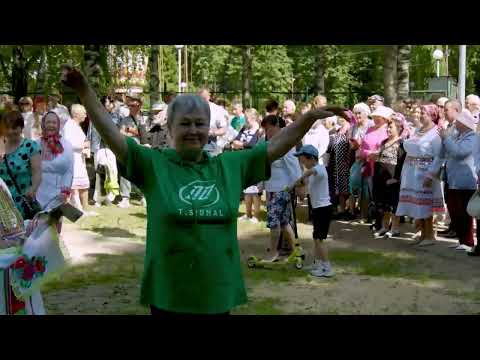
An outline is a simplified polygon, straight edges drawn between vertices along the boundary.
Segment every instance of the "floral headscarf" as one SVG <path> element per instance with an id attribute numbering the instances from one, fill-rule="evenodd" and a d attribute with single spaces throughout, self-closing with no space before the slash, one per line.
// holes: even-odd
<path id="1" fill-rule="evenodd" d="M 426 104 L 428 105 L 424 105 L 421 107 L 423 111 L 424 111 L 431 117 L 432 121 L 436 124 L 438 124 L 440 117 L 439 110 L 437 106 L 433 104 Z"/>
<path id="2" fill-rule="evenodd" d="M 396 112 L 392 117 L 392 118 L 396 123 L 402 127 L 402 130 L 401 134 L 399 134 L 402 139 L 406 139 L 410 137 L 411 133 L 411 130 L 409 124 L 406 119 L 404 115 L 401 113 Z"/>
<path id="3" fill-rule="evenodd" d="M 64 149 L 60 141 L 61 136 L 59 132 L 60 132 L 61 121 L 58 115 L 52 111 L 48 111 L 43 117 L 41 122 L 42 134 L 42 159 L 49 161 L 54 159 L 59 154 L 63 153 Z M 45 128 L 45 124 L 46 118 L 50 114 L 56 115 L 57 123 L 57 129 L 55 133 L 48 133 Z"/>

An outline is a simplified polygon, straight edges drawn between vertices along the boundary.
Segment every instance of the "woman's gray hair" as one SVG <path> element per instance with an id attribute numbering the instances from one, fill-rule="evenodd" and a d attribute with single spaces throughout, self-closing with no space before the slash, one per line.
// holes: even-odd
<path id="1" fill-rule="evenodd" d="M 368 115 L 372 114 L 371 113 L 371 110 L 367 104 L 363 103 L 357 103 L 353 108 L 353 112 L 365 113 Z"/>
<path id="2" fill-rule="evenodd" d="M 179 114 L 185 114 L 192 113 L 196 111 L 199 111 L 205 114 L 209 121 L 210 119 L 210 107 L 208 103 L 201 97 L 197 95 L 180 95 L 173 100 L 169 105 L 167 111 L 167 124 L 168 128 L 172 127 L 174 120 Z"/>

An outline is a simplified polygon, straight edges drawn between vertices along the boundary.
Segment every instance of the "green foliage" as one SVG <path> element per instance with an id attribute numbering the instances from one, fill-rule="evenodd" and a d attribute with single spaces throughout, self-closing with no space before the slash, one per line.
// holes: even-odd
<path id="1" fill-rule="evenodd" d="M 253 45 L 252 89 L 254 107 L 262 108 L 264 100 L 272 98 L 282 101 L 293 96 L 296 101 L 310 101 L 316 93 L 318 58 L 318 47 L 310 45 Z M 348 105 L 364 100 L 373 93 L 383 93 L 383 46 L 359 45 L 326 45 L 325 50 L 325 91 L 329 102 Z M 231 101 L 241 97 L 242 79 L 242 57 L 240 47 L 231 45 L 188 45 L 189 91 L 194 91 L 202 86 L 208 86 L 214 93 Z M 28 76 L 28 92 L 32 94 L 38 91 L 45 92 L 58 86 L 58 76 L 61 63 L 67 62 L 82 68 L 84 62 L 83 45 L 0 45 L 0 90 L 10 92 L 12 88 L 13 47 L 22 46 L 25 53 Z M 100 87 L 102 92 L 111 91 L 117 84 L 116 70 L 120 59 L 125 59 L 128 51 L 134 56 L 140 54 L 148 56 L 150 45 L 111 45 L 101 47 L 100 65 L 103 71 Z M 431 54 L 438 45 L 412 45 L 409 83 L 414 84 L 412 90 L 421 90 L 427 88 L 427 79 L 435 75 L 435 65 Z M 169 91 L 177 89 L 178 76 L 177 71 L 177 51 L 173 45 L 161 45 L 159 65 L 160 91 Z M 480 45 L 469 45 L 467 49 L 467 93 L 475 92 L 480 89 Z M 458 76 L 458 46 L 450 46 L 449 75 L 454 77 Z M 45 54 L 46 61 L 43 75 L 41 67 L 42 54 Z M 446 62 L 442 62 L 442 73 L 446 72 Z M 145 89 L 148 93 L 148 73 Z"/>

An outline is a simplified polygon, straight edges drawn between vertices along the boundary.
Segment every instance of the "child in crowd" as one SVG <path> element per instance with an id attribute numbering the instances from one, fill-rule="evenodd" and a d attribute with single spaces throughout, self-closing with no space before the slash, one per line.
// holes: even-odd
<path id="1" fill-rule="evenodd" d="M 315 250 L 313 267 L 310 274 L 317 277 L 332 277 L 334 274 L 329 260 L 327 247 L 324 242 L 327 238 L 332 214 L 332 206 L 330 201 L 327 172 L 325 166 L 318 162 L 319 152 L 313 145 L 305 145 L 294 155 L 299 158 L 300 163 L 307 169 L 301 178 L 297 180 L 294 186 L 304 186 L 308 178 L 308 188 L 311 200 L 313 211 L 313 226 L 314 252 Z"/>

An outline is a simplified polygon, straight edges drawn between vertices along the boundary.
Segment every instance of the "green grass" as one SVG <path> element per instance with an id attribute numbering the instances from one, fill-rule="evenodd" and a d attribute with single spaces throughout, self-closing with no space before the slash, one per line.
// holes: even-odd
<path id="1" fill-rule="evenodd" d="M 138 303 L 140 279 L 143 269 L 144 254 L 127 253 L 118 255 L 95 254 L 92 263 L 71 266 L 59 277 L 48 280 L 41 291 L 46 295 L 54 297 L 56 292 L 71 291 L 79 296 L 90 287 L 108 287 L 114 297 L 105 299 L 107 305 L 101 307 L 97 310 L 103 314 L 148 314 L 149 310 Z M 362 251 L 339 249 L 333 248 L 330 253 L 332 263 L 339 276 L 328 280 L 332 282 L 341 281 L 341 274 L 347 274 L 374 277 L 398 278 L 426 282 L 435 279 L 440 279 L 439 275 L 433 274 L 431 268 L 413 255 L 400 252 Z M 101 216 L 83 218 L 76 224 L 82 229 L 94 232 L 106 237 L 114 237 L 116 241 L 128 241 L 145 242 L 146 216 L 144 207 L 133 206 L 128 209 L 120 209 L 113 207 L 95 209 Z M 284 264 L 262 268 L 250 269 L 243 263 L 243 272 L 249 293 L 256 287 L 272 283 L 284 287 L 297 280 L 301 279 L 308 283 L 314 281 L 305 270 L 297 270 L 291 265 Z M 235 310 L 233 314 L 245 315 L 250 314 L 275 315 L 286 314 L 282 309 L 282 302 L 279 298 L 269 297 L 249 297 L 249 302 Z M 240 243 L 248 240 L 248 252 L 257 249 L 262 251 L 269 232 L 264 223 L 256 225 L 246 222 L 239 229 Z M 480 292 L 464 293 L 455 295 L 480 303 Z M 62 313 L 61 305 L 55 304 L 50 313 Z M 325 314 L 338 314 L 337 308 L 326 309 Z M 302 228 L 301 238 L 305 241 L 307 232 Z M 297 314 L 308 314 L 299 308 Z M 85 312 L 93 310 L 90 306 Z"/>
<path id="2" fill-rule="evenodd" d="M 297 270 L 293 268 L 293 265 L 282 264 L 280 265 L 272 265 L 268 267 L 264 268 L 257 268 L 251 269 L 244 265 L 243 270 L 244 275 L 247 285 L 251 285 L 254 286 L 266 281 L 269 281 L 275 283 L 287 283 L 292 280 L 298 278 L 307 277 L 308 273 L 302 270 Z"/>
<path id="3" fill-rule="evenodd" d="M 475 303 L 480 303 L 480 291 L 476 290 L 477 291 L 460 291 L 450 289 L 446 291 L 446 294 L 456 297 L 462 298 L 471 301 Z"/>
<path id="4" fill-rule="evenodd" d="M 134 280 L 140 282 L 141 275 L 143 270 L 143 254 L 131 254 L 113 255 L 99 254 L 94 255 L 95 259 L 92 263 L 70 266 L 62 274 L 47 281 L 44 285 L 42 291 L 46 293 L 53 292 L 59 290 L 73 290 L 92 285 L 112 285 Z"/>
<path id="5" fill-rule="evenodd" d="M 81 218 L 77 223 L 80 229 L 90 231 L 106 237 L 113 237 L 138 242 L 145 242 L 146 238 L 146 209 L 140 206 L 132 206 L 127 209 L 121 209 L 115 206 L 108 206 L 110 207 L 92 208 L 93 211 L 97 212 L 100 216 L 96 216 Z"/>
<path id="6" fill-rule="evenodd" d="M 355 274 L 376 277 L 402 278 L 421 281 L 423 282 L 434 279 L 443 279 L 440 275 L 433 274 L 429 271 L 425 271 L 425 267 L 419 261 L 405 253 L 391 253 L 371 251 L 357 251 L 336 249 L 331 251 L 330 256 L 332 263 L 336 266 L 341 266 L 345 271 Z"/>
<path id="7" fill-rule="evenodd" d="M 285 313 L 276 306 L 281 304 L 280 300 L 276 298 L 250 298 L 248 303 L 239 307 L 232 312 L 233 315 L 281 315 Z"/>

